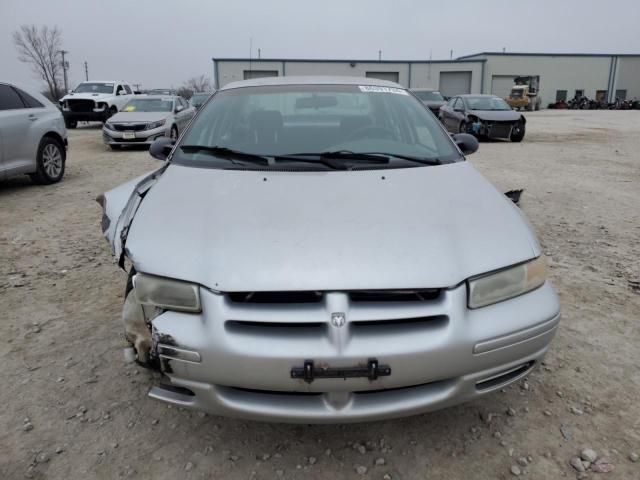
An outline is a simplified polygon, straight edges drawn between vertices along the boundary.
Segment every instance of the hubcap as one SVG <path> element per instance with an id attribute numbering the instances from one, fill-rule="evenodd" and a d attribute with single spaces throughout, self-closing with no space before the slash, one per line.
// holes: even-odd
<path id="1" fill-rule="evenodd" d="M 50 178 L 55 178 L 59 176 L 62 170 L 63 161 L 62 160 L 62 155 L 59 149 L 56 145 L 52 144 L 47 144 L 43 151 L 43 166 L 45 171 Z"/>

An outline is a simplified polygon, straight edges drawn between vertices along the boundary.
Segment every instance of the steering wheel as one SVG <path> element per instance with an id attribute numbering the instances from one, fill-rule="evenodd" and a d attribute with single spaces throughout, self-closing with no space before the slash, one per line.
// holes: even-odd
<path id="1" fill-rule="evenodd" d="M 396 138 L 394 132 L 389 129 L 385 127 L 372 125 L 367 125 L 356 129 L 348 134 L 345 140 L 347 141 L 362 138 L 381 138 L 394 139 Z"/>

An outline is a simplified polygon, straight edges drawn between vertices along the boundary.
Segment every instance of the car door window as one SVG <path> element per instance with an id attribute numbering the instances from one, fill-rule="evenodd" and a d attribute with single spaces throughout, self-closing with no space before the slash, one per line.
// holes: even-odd
<path id="1" fill-rule="evenodd" d="M 22 99 L 27 108 L 44 108 L 44 105 L 39 101 L 33 97 L 22 90 L 16 88 L 15 90 L 16 90 Z"/>
<path id="2" fill-rule="evenodd" d="M 463 108 L 462 101 L 460 98 L 456 98 L 454 104 L 453 108 L 456 112 L 457 111 Z"/>
<path id="3" fill-rule="evenodd" d="M 122 85 L 118 85 L 116 91 L 116 95 L 124 95 L 125 92 L 123 87 Z"/>
<path id="4" fill-rule="evenodd" d="M 131 89 L 128 85 L 124 85 L 124 89 L 127 95 L 128 94 L 132 94 L 132 90 Z"/>
<path id="5" fill-rule="evenodd" d="M 13 88 L 8 85 L 0 85 L 0 110 L 10 110 L 21 109 L 25 108 L 25 104 L 23 102 L 21 98 L 18 94 Z"/>

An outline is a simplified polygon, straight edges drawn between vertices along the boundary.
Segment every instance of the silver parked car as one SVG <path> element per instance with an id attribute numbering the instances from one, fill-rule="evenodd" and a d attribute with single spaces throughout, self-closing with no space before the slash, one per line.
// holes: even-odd
<path id="1" fill-rule="evenodd" d="M 176 145 L 164 138 L 153 143 L 149 153 L 165 161 L 158 170 L 113 189 L 98 199 L 103 208 L 102 228 L 122 268 L 131 265 L 123 314 L 126 336 L 136 350 L 137 360 L 163 372 L 164 380 L 150 391 L 151 398 L 222 415 L 286 422 L 356 422 L 415 414 L 478 398 L 525 377 L 543 359 L 560 319 L 558 298 L 546 275 L 544 255 L 520 210 L 481 176 L 464 155 L 477 150 L 477 140 L 469 134 L 449 135 L 421 102 L 395 83 L 369 78 L 316 77 L 257 78 L 226 85 L 205 105 Z"/>
<path id="2" fill-rule="evenodd" d="M 117 149 L 124 145 L 136 145 L 145 144 L 149 145 L 156 139 L 160 137 L 169 137 L 175 141 L 194 115 L 197 110 L 181 97 L 177 96 L 137 96 L 125 105 L 122 110 L 110 118 L 103 127 L 103 141 L 113 149 Z"/>
<path id="3" fill-rule="evenodd" d="M 61 180 L 65 170 L 67 135 L 63 117 L 59 109 L 41 94 L 6 83 L 0 83 L 0 179 L 27 173 L 36 184 L 51 184 Z"/>

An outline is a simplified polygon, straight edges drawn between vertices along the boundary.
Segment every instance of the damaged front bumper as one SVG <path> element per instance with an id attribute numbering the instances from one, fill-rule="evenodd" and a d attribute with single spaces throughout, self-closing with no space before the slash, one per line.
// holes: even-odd
<path id="1" fill-rule="evenodd" d="M 350 303 L 347 293 L 335 292 L 323 294 L 323 301 L 313 305 L 252 305 L 233 302 L 227 295 L 201 288 L 202 313 L 194 314 L 166 311 L 152 320 L 152 353 L 168 382 L 149 391 L 150 397 L 173 404 L 221 415 L 271 421 L 310 423 L 352 422 L 382 419 L 416 414 L 471 400 L 522 378 L 543 358 L 559 322 L 557 297 L 551 286 L 547 283 L 531 293 L 481 309 L 468 310 L 465 285 L 443 291 L 436 299 L 418 304 L 375 305 Z M 310 381 L 303 373 L 296 375 L 309 361 L 314 368 L 334 372 L 341 369 L 360 373 L 348 378 L 318 375 Z M 370 367 L 374 357 L 387 374 L 371 377 L 361 372 Z M 331 312 L 339 308 L 344 313 L 345 324 L 333 323 Z"/>

